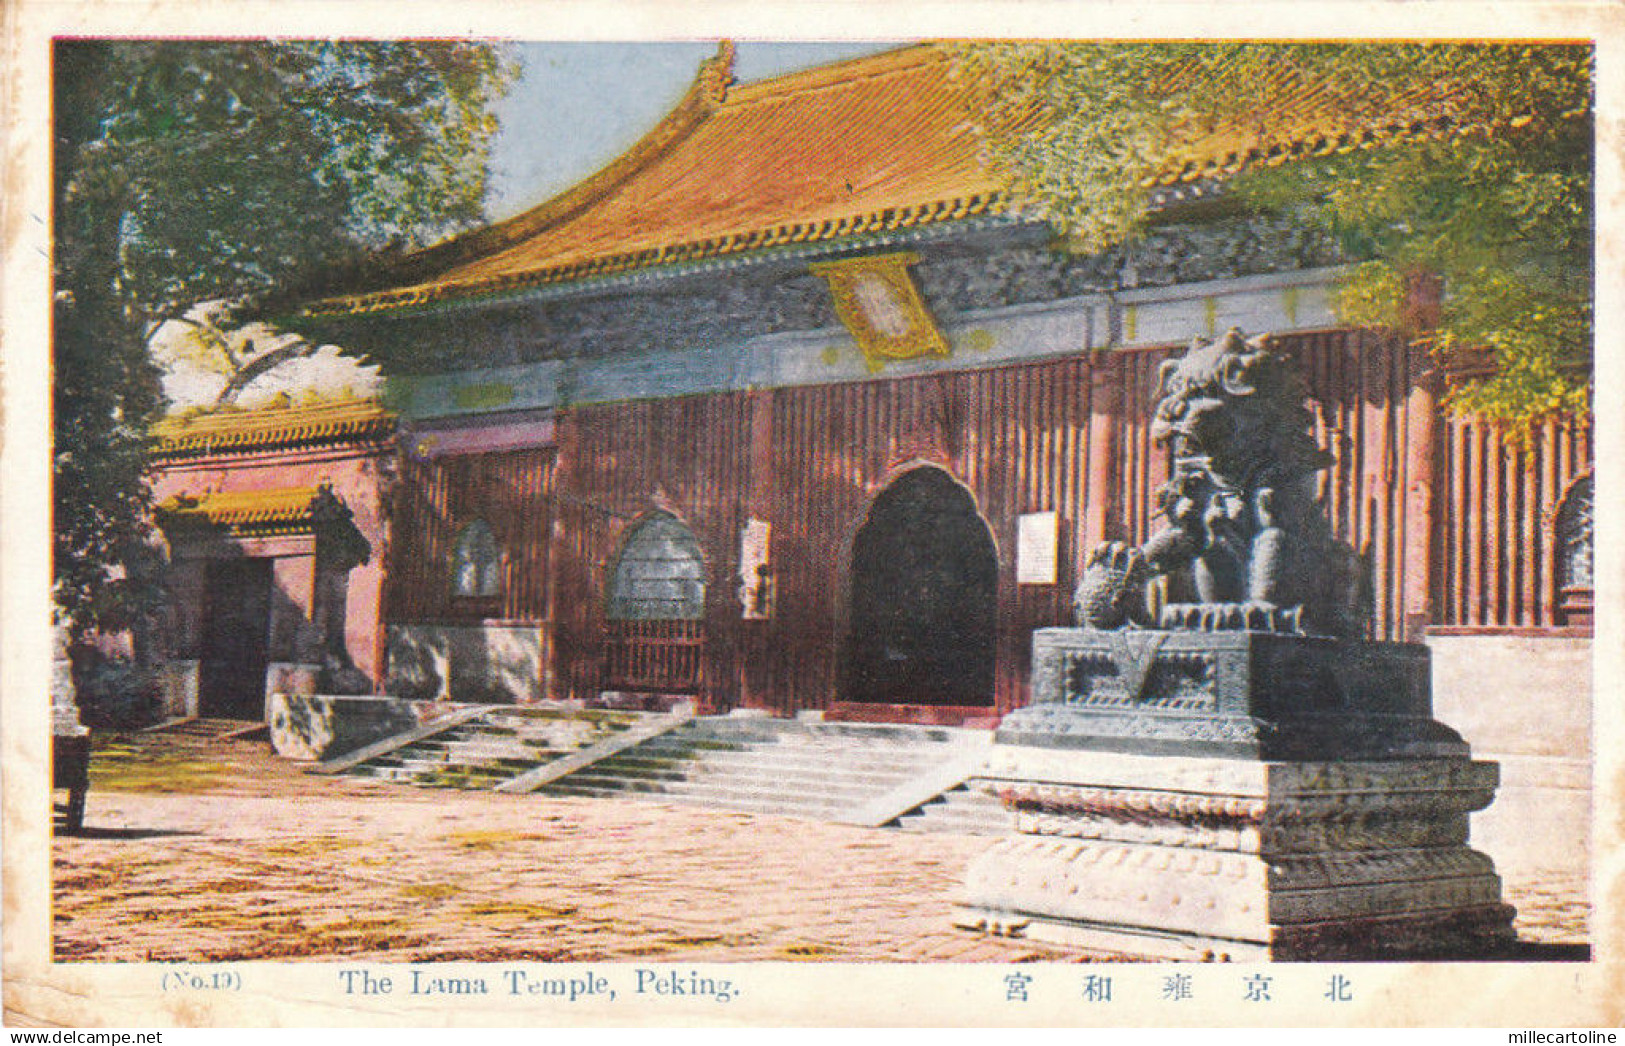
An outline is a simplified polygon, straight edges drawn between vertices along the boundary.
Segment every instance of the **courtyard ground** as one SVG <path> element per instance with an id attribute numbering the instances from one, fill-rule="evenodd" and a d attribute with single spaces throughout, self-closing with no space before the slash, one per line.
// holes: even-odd
<path id="1" fill-rule="evenodd" d="M 59 961 L 213 961 L 267 959 L 358 961 L 754 961 L 1088 961 L 1086 952 L 959 932 L 950 926 L 952 899 L 968 863 L 989 844 L 987 837 L 913 834 L 628 799 L 591 800 L 421 789 L 309 774 L 273 756 L 263 742 L 212 742 L 161 733 L 98 740 L 84 833 L 54 839 L 54 956 Z M 1584 958 L 1585 884 L 1547 876 L 1507 880 L 1508 900 L 1519 908 L 1520 958 Z"/>

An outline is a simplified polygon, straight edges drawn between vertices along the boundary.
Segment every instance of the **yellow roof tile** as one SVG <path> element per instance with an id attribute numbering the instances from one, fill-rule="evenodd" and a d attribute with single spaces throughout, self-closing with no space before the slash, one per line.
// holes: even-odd
<path id="1" fill-rule="evenodd" d="M 155 506 L 159 518 L 167 524 L 173 522 L 211 524 L 236 529 L 261 529 L 278 525 L 309 526 L 313 519 L 313 506 L 322 491 L 320 487 L 299 487 L 259 491 L 176 495 Z"/>
<path id="2" fill-rule="evenodd" d="M 238 453 L 312 444 L 356 443 L 382 438 L 393 431 L 396 417 L 373 400 L 348 400 L 303 407 L 276 407 L 251 410 L 216 410 L 193 415 L 174 415 L 155 424 L 151 430 L 158 443 L 154 452 L 157 457 L 197 456 L 215 453 Z"/>

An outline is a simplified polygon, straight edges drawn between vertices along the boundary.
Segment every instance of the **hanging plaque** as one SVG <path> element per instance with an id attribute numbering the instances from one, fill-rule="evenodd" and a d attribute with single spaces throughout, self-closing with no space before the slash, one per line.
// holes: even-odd
<path id="1" fill-rule="evenodd" d="M 948 356 L 950 351 L 907 267 L 919 262 L 919 256 L 909 251 L 813 264 L 810 270 L 828 282 L 836 312 L 866 357 L 871 370 L 877 370 L 888 360 L 900 360 L 923 356 Z"/>

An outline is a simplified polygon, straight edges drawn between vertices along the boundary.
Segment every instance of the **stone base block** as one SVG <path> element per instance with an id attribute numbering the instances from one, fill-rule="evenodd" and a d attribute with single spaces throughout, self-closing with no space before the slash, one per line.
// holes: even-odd
<path id="1" fill-rule="evenodd" d="M 1511 939 L 1506 927 L 1513 914 L 1510 908 L 1498 905 L 1474 912 L 1424 913 L 1287 928 L 1276 931 L 1267 941 L 1241 941 L 1192 933 L 1173 933 L 1053 917 L 1033 918 L 960 906 L 954 922 L 960 928 L 1059 944 L 1136 959 L 1215 962 L 1276 961 L 1349 961 L 1441 959 L 1445 960 L 1492 956 Z"/>
<path id="2" fill-rule="evenodd" d="M 998 747 L 986 786 L 1016 812 L 1017 832 L 998 841 L 969 869 L 956 923 L 967 928 L 1060 940 L 1108 950 L 1171 959 L 1345 959 L 1494 954 L 1512 939 L 1512 909 L 1501 903 L 1501 883 L 1489 858 L 1467 846 L 1468 815 L 1491 800 L 1497 777 L 1495 765 L 1461 760 L 1289 763 L 1092 753 L 1086 761 L 1063 751 Z"/>
<path id="3" fill-rule="evenodd" d="M 281 757 L 297 760 L 329 760 L 420 725 L 427 708 L 423 703 L 387 697 L 350 695 L 309 695 L 276 693 L 267 698 L 266 716 L 273 748 Z"/>
<path id="4" fill-rule="evenodd" d="M 53 659 L 51 686 L 53 735 L 58 737 L 83 736 L 89 731 L 81 724 L 72 674 L 72 663 L 66 656 Z"/>
<path id="5" fill-rule="evenodd" d="M 385 688 L 389 694 L 416 699 L 452 700 L 469 703 L 533 703 L 547 699 L 550 693 L 550 625 L 544 624 L 487 626 L 391 625 L 388 635 L 388 670 Z"/>
<path id="6" fill-rule="evenodd" d="M 160 719 L 172 719 L 186 717 L 196 717 L 199 713 L 199 684 L 200 664 L 199 660 L 178 659 L 165 662 L 159 667 Z"/>
<path id="7" fill-rule="evenodd" d="M 1199 632 L 1049 628 L 1033 633 L 1032 703 L 1004 718 L 996 735 L 1001 743 L 1151 754 L 1221 756 L 1248 759 L 1297 760 L 1466 757 L 1468 749 L 1459 734 L 1431 718 L 1429 650 L 1421 645 L 1357 642 L 1257 631 Z"/>

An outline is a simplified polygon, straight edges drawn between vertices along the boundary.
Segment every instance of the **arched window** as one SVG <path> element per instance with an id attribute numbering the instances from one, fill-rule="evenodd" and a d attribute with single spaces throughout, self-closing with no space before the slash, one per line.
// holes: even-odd
<path id="1" fill-rule="evenodd" d="M 1556 603 L 1554 609 L 1554 622 L 1561 626 L 1589 628 L 1594 620 L 1593 564 L 1594 544 L 1593 501 L 1593 478 L 1587 473 L 1574 481 L 1558 506 L 1553 523 L 1553 537 L 1555 560 Z"/>
<path id="2" fill-rule="evenodd" d="M 1560 590 L 1593 588 L 1593 484 L 1590 476 L 1584 476 L 1574 482 L 1562 501 L 1555 518 L 1554 533 L 1557 556 L 1557 579 Z"/>
<path id="3" fill-rule="evenodd" d="M 646 620 L 698 620 L 704 616 L 705 583 L 703 562 L 698 544 L 689 528 L 674 517 L 659 515 L 640 523 L 626 540 L 610 580 L 607 617 L 611 621 Z"/>
<path id="4" fill-rule="evenodd" d="M 459 534 L 453 551 L 452 572 L 452 592 L 454 596 L 467 598 L 494 597 L 500 593 L 501 573 L 500 552 L 496 541 L 488 525 L 482 520 L 475 520 L 465 526 Z"/>

